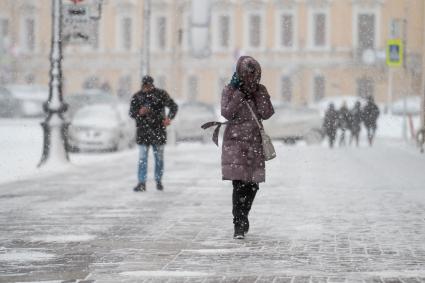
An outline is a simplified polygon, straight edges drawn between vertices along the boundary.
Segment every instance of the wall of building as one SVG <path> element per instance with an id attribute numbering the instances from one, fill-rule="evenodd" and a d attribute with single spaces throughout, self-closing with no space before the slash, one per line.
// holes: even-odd
<path id="1" fill-rule="evenodd" d="M 391 21 L 406 19 L 407 60 L 406 69 L 401 68 L 394 70 L 394 99 L 399 98 L 407 90 L 410 95 L 423 93 L 422 78 L 424 43 L 424 2 L 420 0 L 322 0 L 318 1 L 302 0 L 212 0 L 211 54 L 208 58 L 196 59 L 191 56 L 188 40 L 190 0 L 154 0 L 152 7 L 152 41 L 151 72 L 157 82 L 179 100 L 187 100 L 193 93 L 189 85 L 197 78 L 195 99 L 214 104 L 219 102 L 222 85 L 231 78 L 237 57 L 242 54 L 252 55 L 260 61 L 263 71 L 262 80 L 275 100 L 282 100 L 282 77 L 291 78 L 292 104 L 308 104 L 314 102 L 314 78 L 319 75 L 324 77 L 324 92 L 325 96 L 344 95 L 357 95 L 358 79 L 369 78 L 373 83 L 374 95 L 379 102 L 387 101 L 389 72 L 383 59 L 376 59 L 375 64 L 368 65 L 363 62 L 357 46 L 357 13 L 365 13 L 373 15 L 376 26 L 374 51 L 381 55 L 391 34 Z M 126 96 L 136 91 L 140 85 L 141 53 L 143 46 L 143 1 L 127 0 L 106 0 L 99 28 L 99 43 L 97 48 L 86 46 L 65 46 L 64 51 L 64 79 L 65 95 L 81 91 L 85 83 L 91 78 L 98 78 L 99 84 L 108 83 L 115 95 L 125 87 Z M 10 25 L 8 55 L 14 57 L 16 70 L 15 83 L 48 84 L 51 19 L 50 0 L 0 0 L 0 18 L 7 18 Z M 293 16 L 293 46 L 288 48 L 280 46 L 280 23 L 281 12 Z M 314 47 L 313 22 L 315 12 L 325 13 L 326 39 L 323 47 Z M 250 48 L 248 36 L 249 31 L 248 20 L 250 14 L 261 15 L 260 48 Z M 217 20 L 221 14 L 230 16 L 228 47 L 220 47 L 217 43 L 220 26 Z M 32 51 L 25 48 L 25 20 L 29 18 L 34 20 L 35 47 Z M 155 22 L 161 16 L 166 18 L 166 46 L 163 50 L 155 45 L 159 35 Z M 123 47 L 123 37 L 122 22 L 124 18 L 131 18 L 131 48 Z M 403 38 L 403 23 L 399 35 Z"/>

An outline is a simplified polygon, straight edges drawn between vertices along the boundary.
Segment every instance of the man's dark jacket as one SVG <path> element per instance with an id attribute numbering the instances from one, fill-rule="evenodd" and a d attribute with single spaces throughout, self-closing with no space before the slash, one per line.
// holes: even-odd
<path id="1" fill-rule="evenodd" d="M 369 101 L 364 108 L 362 112 L 362 118 L 366 128 L 376 128 L 377 126 L 377 120 L 379 116 L 380 112 L 380 111 L 377 105 L 373 102 Z"/>
<path id="2" fill-rule="evenodd" d="M 178 108 L 177 104 L 173 101 L 165 90 L 154 88 L 154 90 L 150 92 L 146 92 L 140 91 L 134 94 L 131 100 L 129 115 L 136 121 L 137 131 L 137 143 L 145 145 L 161 145 L 165 144 L 167 139 L 166 128 L 163 124 L 164 119 L 167 117 L 173 119 L 177 113 Z M 139 115 L 139 109 L 142 107 L 147 107 L 150 111 L 144 115 Z M 168 116 L 165 112 L 165 107 L 169 108 Z"/>

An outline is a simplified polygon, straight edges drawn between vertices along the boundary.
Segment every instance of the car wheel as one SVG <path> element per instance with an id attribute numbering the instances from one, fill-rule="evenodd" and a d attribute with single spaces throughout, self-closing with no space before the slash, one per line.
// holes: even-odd
<path id="1" fill-rule="evenodd" d="M 119 142 L 117 142 L 114 146 L 110 148 L 109 152 L 117 152 L 119 150 L 120 146 L 119 147 Z"/>
<path id="2" fill-rule="evenodd" d="M 322 132 L 318 129 L 311 129 L 311 130 L 307 132 L 304 136 L 304 139 L 308 145 L 318 144 L 322 142 L 323 138 L 323 136 Z"/>
<path id="3" fill-rule="evenodd" d="M 283 139 L 283 141 L 285 144 L 294 145 L 296 142 L 296 138 L 292 137 L 287 137 Z"/>
<path id="4" fill-rule="evenodd" d="M 68 148 L 68 152 L 72 153 L 76 153 L 80 152 L 80 149 L 78 147 L 74 146 L 69 146 Z"/>

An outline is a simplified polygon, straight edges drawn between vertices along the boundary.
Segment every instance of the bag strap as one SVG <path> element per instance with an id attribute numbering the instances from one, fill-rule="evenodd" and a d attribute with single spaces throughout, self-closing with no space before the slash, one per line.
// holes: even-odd
<path id="1" fill-rule="evenodd" d="M 263 130 L 263 128 L 257 118 L 253 110 L 247 101 L 246 100 L 244 101 L 251 113 L 258 126 L 261 129 L 259 130 Z"/>

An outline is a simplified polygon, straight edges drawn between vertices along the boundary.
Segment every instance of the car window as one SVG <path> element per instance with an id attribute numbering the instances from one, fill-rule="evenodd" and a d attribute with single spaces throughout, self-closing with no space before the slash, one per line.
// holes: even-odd
<path id="1" fill-rule="evenodd" d="M 105 107 L 90 107 L 88 108 L 83 108 L 76 112 L 74 118 L 80 120 L 95 118 L 110 120 L 110 119 L 115 120 L 119 117 L 117 117 L 117 112 L 112 109 L 113 108 Z"/>

